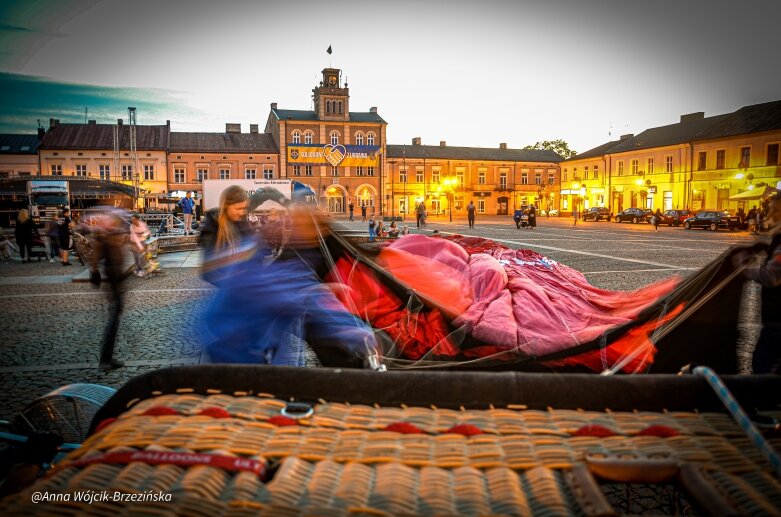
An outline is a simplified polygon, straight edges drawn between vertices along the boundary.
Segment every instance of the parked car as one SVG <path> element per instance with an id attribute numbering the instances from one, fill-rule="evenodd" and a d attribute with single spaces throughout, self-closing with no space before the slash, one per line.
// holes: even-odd
<path id="1" fill-rule="evenodd" d="M 685 220 L 695 215 L 692 211 L 688 210 L 666 210 L 662 215 L 662 220 L 660 224 L 665 224 L 669 226 L 679 226 L 683 224 Z"/>
<path id="2" fill-rule="evenodd" d="M 588 209 L 584 212 L 582 217 L 583 221 L 593 220 L 594 221 L 598 221 L 603 220 L 610 221 L 612 215 L 607 207 L 593 207 Z"/>
<path id="3" fill-rule="evenodd" d="M 704 228 L 714 231 L 720 228 L 732 231 L 740 228 L 740 221 L 738 217 L 734 216 L 730 216 L 728 212 L 722 211 L 703 211 L 694 216 L 686 219 L 683 224 L 685 229 Z"/>
<path id="4" fill-rule="evenodd" d="M 630 222 L 634 223 L 645 222 L 650 222 L 650 217 L 653 217 L 653 212 L 648 209 L 633 208 L 629 208 L 615 215 L 615 222 L 619 223 L 624 222 Z"/>

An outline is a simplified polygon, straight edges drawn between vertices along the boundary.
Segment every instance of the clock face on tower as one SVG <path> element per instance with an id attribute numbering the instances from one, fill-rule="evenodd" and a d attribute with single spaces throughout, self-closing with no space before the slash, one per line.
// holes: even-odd
<path id="1" fill-rule="evenodd" d="M 336 84 L 336 77 L 334 76 L 330 76 L 328 79 L 328 80 L 329 85 L 333 85 L 332 86 Z"/>

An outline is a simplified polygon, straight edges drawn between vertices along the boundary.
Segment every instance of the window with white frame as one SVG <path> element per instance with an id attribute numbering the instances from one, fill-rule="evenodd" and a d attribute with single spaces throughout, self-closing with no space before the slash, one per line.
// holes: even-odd
<path id="1" fill-rule="evenodd" d="M 313 169 L 311 165 L 306 165 L 304 169 L 305 175 L 306 176 L 313 176 Z"/>
<path id="2" fill-rule="evenodd" d="M 477 200 L 477 212 L 483 214 L 481 213 L 485 213 L 485 206 L 486 204 L 485 199 L 481 198 Z"/>
<path id="3" fill-rule="evenodd" d="M 122 180 L 128 181 L 133 179 L 133 169 L 132 165 L 123 165 L 121 166 L 122 176 Z"/>
<path id="4" fill-rule="evenodd" d="M 399 182 L 402 183 L 407 183 L 408 178 L 406 169 L 400 169 L 399 172 Z"/>
<path id="5" fill-rule="evenodd" d="M 374 144 L 375 146 L 375 135 L 373 132 L 369 132 L 367 135 L 367 145 L 373 146 Z"/>
<path id="6" fill-rule="evenodd" d="M 293 175 L 296 176 L 301 176 L 301 166 L 299 165 L 294 165 L 293 168 Z"/>
<path id="7" fill-rule="evenodd" d="M 655 162 L 653 157 L 649 157 L 648 159 L 647 157 L 646 170 L 646 174 L 654 174 L 654 170 Z"/>
<path id="8" fill-rule="evenodd" d="M 423 183 L 424 181 L 424 171 L 422 167 L 418 167 L 417 169 L 416 167 L 416 177 L 415 182 L 418 183 Z"/>
<path id="9" fill-rule="evenodd" d="M 356 176 L 363 176 L 364 174 L 364 167 L 362 166 L 357 166 L 356 169 Z"/>
<path id="10" fill-rule="evenodd" d="M 563 174 L 562 181 L 565 182 L 568 180 L 568 174 L 569 173 L 565 172 Z M 566 171 L 566 169 L 564 170 Z"/>
<path id="11" fill-rule="evenodd" d="M 541 185 L 542 183 L 542 173 L 540 172 L 535 172 L 535 184 L 537 185 Z"/>
<path id="12" fill-rule="evenodd" d="M 155 178 L 154 165 L 146 164 L 148 165 L 144 165 L 144 177 L 145 181 L 154 181 Z"/>
<path id="13" fill-rule="evenodd" d="M 665 158 L 665 169 L 667 173 L 672 173 L 673 171 L 673 156 L 668 154 Z"/>
<path id="14" fill-rule="evenodd" d="M 521 172 L 521 184 L 523 185 L 527 185 L 528 183 L 529 172 L 524 170 L 524 171 Z"/>
<path id="15" fill-rule="evenodd" d="M 632 161 L 631 159 L 631 174 L 633 175 L 637 175 L 639 171 L 639 162 L 637 159 L 633 159 Z"/>
<path id="16" fill-rule="evenodd" d="M 548 184 L 550 185 L 554 185 L 555 179 L 555 173 L 551 172 L 549 172 L 548 175 Z"/>
<path id="17" fill-rule="evenodd" d="M 433 170 L 432 171 L 432 183 L 437 184 L 441 183 L 441 172 L 439 169 L 435 169 Z"/>
<path id="18" fill-rule="evenodd" d="M 196 171 L 196 180 L 197 182 L 201 182 L 206 179 L 208 179 L 208 169 L 206 168 L 198 168 Z"/>
<path id="19" fill-rule="evenodd" d="M 309 130 L 306 130 L 304 134 L 304 143 L 307 144 L 312 144 L 313 140 L 313 132 Z"/>
<path id="20" fill-rule="evenodd" d="M 593 178 L 594 180 L 598 180 L 599 178 L 599 167 L 598 165 L 594 165 L 593 168 Z"/>
<path id="21" fill-rule="evenodd" d="M 484 185 L 486 184 L 487 172 L 484 170 L 480 170 L 482 171 L 478 171 L 478 184 L 480 185 Z"/>
<path id="22" fill-rule="evenodd" d="M 589 166 L 584 166 L 584 175 L 583 179 L 586 180 L 588 179 L 589 171 Z"/>
<path id="23" fill-rule="evenodd" d="M 257 177 L 257 169 L 253 167 L 245 167 L 245 179 L 256 179 Z"/>
<path id="24" fill-rule="evenodd" d="M 357 132 L 355 135 L 355 144 L 360 146 L 364 145 L 364 134 L 361 132 Z"/>
<path id="25" fill-rule="evenodd" d="M 367 175 L 370 176 L 374 176 L 375 174 L 375 167 L 373 166 L 368 166 L 367 169 Z"/>
<path id="26" fill-rule="evenodd" d="M 332 131 L 329 136 L 331 145 L 338 145 L 339 143 L 339 132 L 337 131 Z"/>
<path id="27" fill-rule="evenodd" d="M 464 186 L 465 171 L 465 167 L 456 167 L 456 176 L 458 180 L 458 185 Z"/>
<path id="28" fill-rule="evenodd" d="M 86 177 L 87 175 L 87 165 L 85 164 L 77 164 L 75 167 L 75 175 L 79 177 Z"/>
<path id="29" fill-rule="evenodd" d="M 617 173 L 620 177 L 621 176 L 624 174 L 624 162 L 622 161 L 618 161 L 617 164 Z"/>
<path id="30" fill-rule="evenodd" d="M 110 178 L 110 165 L 102 164 L 100 165 L 99 166 L 99 176 L 101 180 L 109 180 Z"/>
<path id="31" fill-rule="evenodd" d="M 228 168 L 220 168 L 219 175 L 220 173 L 220 178 L 221 180 L 230 179 L 230 169 Z"/>
<path id="32" fill-rule="evenodd" d="M 263 171 L 263 177 L 266 181 L 267 180 L 273 179 L 273 169 L 269 168 L 264 168 Z"/>
<path id="33" fill-rule="evenodd" d="M 292 133 L 292 143 L 295 144 L 300 144 L 301 142 L 301 135 L 300 131 L 296 130 L 295 129 Z"/>
<path id="34" fill-rule="evenodd" d="M 500 189 L 505 190 L 507 189 L 507 176 L 508 176 L 507 172 L 502 171 L 499 175 L 499 185 Z"/>
<path id="35" fill-rule="evenodd" d="M 174 170 L 174 183 L 184 183 L 185 181 L 185 169 L 182 167 L 178 167 L 180 168 L 175 167 Z"/>
<path id="36" fill-rule="evenodd" d="M 338 167 L 336 166 L 332 166 L 331 169 L 331 176 L 336 177 L 338 176 Z"/>
<path id="37" fill-rule="evenodd" d="M 62 174 L 62 165 L 60 164 L 51 164 L 50 168 L 51 172 L 51 175 L 56 176 L 61 176 Z"/>

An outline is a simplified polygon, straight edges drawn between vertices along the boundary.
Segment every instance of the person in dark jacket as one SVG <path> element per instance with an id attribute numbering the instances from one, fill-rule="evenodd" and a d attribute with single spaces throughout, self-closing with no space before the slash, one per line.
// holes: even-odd
<path id="1" fill-rule="evenodd" d="M 127 228 L 121 216 L 120 211 L 111 207 L 106 207 L 106 209 L 90 217 L 89 225 L 92 232 L 92 250 L 90 268 L 90 281 L 95 287 L 100 288 L 102 277 L 100 269 L 101 262 L 109 288 L 109 299 L 110 305 L 108 322 L 104 332 L 99 363 L 99 368 L 104 371 L 124 367 L 124 362 L 114 358 L 114 349 L 123 307 L 123 283 L 127 271 L 124 248 L 127 232 Z"/>
<path id="2" fill-rule="evenodd" d="M 781 373 L 781 197 L 777 196 L 770 204 L 768 217 L 772 217 L 773 225 L 771 229 L 771 241 L 766 250 L 766 254 L 754 255 L 748 252 L 742 252 L 734 258 L 737 265 L 745 266 L 744 275 L 762 285 L 761 294 L 761 318 L 763 326 L 754 351 L 752 362 L 753 373 L 757 374 L 766 373 Z"/>
<path id="3" fill-rule="evenodd" d="M 21 209 L 16 219 L 15 236 L 16 241 L 23 262 L 30 262 L 31 251 L 35 229 L 34 224 L 27 209 Z"/>
<path id="4" fill-rule="evenodd" d="M 515 210 L 513 217 L 517 229 L 520 229 L 521 221 L 524 214 L 522 209 L 520 208 L 519 208 Z"/>
<path id="5" fill-rule="evenodd" d="M 70 266 L 69 258 L 71 246 L 71 231 L 72 221 L 70 217 L 70 210 L 66 207 L 62 213 L 62 217 L 58 223 L 58 227 L 59 231 L 58 235 L 59 245 L 63 266 Z"/>
<path id="6" fill-rule="evenodd" d="M 655 229 L 655 231 L 658 231 L 658 228 L 662 221 L 662 217 L 663 217 L 661 212 L 660 209 L 657 209 L 653 216 L 653 222 Z"/>
<path id="7" fill-rule="evenodd" d="M 529 227 L 533 229 L 534 228 L 536 227 L 536 207 L 532 204 L 529 208 Z"/>

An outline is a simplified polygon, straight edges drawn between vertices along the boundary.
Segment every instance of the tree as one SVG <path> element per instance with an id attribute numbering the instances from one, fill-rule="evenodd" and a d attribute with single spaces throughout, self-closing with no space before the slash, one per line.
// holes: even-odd
<path id="1" fill-rule="evenodd" d="M 533 145 L 526 146 L 522 149 L 531 150 L 549 150 L 555 152 L 566 159 L 570 158 L 576 155 L 576 151 L 570 149 L 567 142 L 559 138 L 558 140 L 537 142 Z"/>

